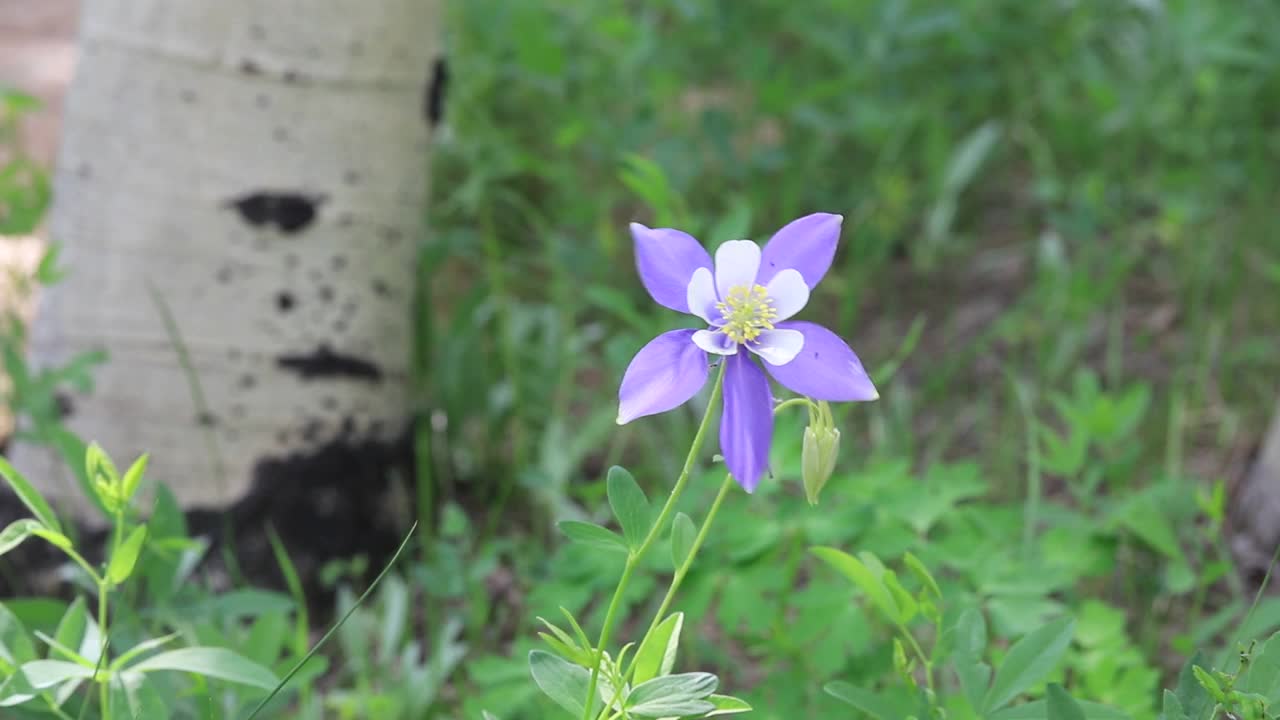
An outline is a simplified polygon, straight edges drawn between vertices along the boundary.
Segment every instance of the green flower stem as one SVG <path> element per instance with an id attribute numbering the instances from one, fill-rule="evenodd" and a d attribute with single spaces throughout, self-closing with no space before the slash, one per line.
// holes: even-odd
<path id="1" fill-rule="evenodd" d="M 108 612 L 108 581 L 104 578 L 98 581 L 98 623 L 102 636 L 102 645 L 98 662 L 99 669 L 106 665 L 106 655 L 108 643 L 108 627 L 107 622 Z M 102 681 L 97 678 L 98 669 L 95 669 L 94 681 L 98 683 L 102 720 L 110 720 L 110 681 Z"/>
<path id="2" fill-rule="evenodd" d="M 584 707 L 583 720 L 592 720 L 592 711 L 598 685 L 600 667 L 607 643 L 616 620 L 622 597 L 633 573 L 668 521 L 680 496 L 683 492 L 705 441 L 710 422 L 721 397 L 726 363 L 722 362 L 703 418 L 696 432 L 682 470 L 657 520 L 652 526 L 639 548 L 629 552 L 621 578 L 608 607 L 598 642 Z"/>
<path id="3" fill-rule="evenodd" d="M 707 536 L 722 503 L 734 485 L 731 475 L 727 474 L 696 536 L 688 554 L 673 576 L 671 583 L 655 615 L 638 646 L 642 648 L 645 642 L 663 620 L 674 598 Z M 787 408 L 802 405 L 807 407 L 812 412 L 818 409 L 817 405 L 807 398 L 794 398 L 785 401 L 776 406 L 772 412 L 775 416 Z M 634 657 L 624 677 L 629 677 L 635 672 Z"/>
<path id="4" fill-rule="evenodd" d="M 718 510 L 734 484 L 731 475 L 727 474 L 708 512 L 707 516 L 698 532 L 686 557 L 673 576 L 670 586 L 658 609 L 639 646 L 642 647 L 649 636 L 663 620 L 675 596 L 708 534 Z M 631 665 L 625 676 L 629 677 L 635 670 L 634 656 Z"/>
<path id="5" fill-rule="evenodd" d="M 925 670 L 926 680 L 926 685 L 931 693 L 934 691 L 933 660 L 930 656 L 925 654 L 915 637 L 905 625 L 899 624 L 897 627 L 922 664 Z"/>

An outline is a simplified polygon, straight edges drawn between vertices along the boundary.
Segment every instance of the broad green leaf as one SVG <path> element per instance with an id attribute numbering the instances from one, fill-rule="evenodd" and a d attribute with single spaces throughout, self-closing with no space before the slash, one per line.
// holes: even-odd
<path id="1" fill-rule="evenodd" d="M 1266 696 L 1273 702 L 1280 700 L 1280 633 L 1275 633 L 1253 653 L 1247 668 L 1237 687 L 1244 692 L 1257 693 Z"/>
<path id="2" fill-rule="evenodd" d="M 55 630 L 54 639 L 58 644 L 74 651 L 78 654 L 83 640 L 85 639 L 89 621 L 85 600 L 82 596 L 78 596 L 66 609 Z"/>
<path id="3" fill-rule="evenodd" d="M 95 668 L 68 661 L 54 660 L 35 660 L 22 664 L 20 671 L 34 689 L 43 689 L 48 688 L 70 679 L 77 678 L 85 679 L 94 676 Z"/>
<path id="4" fill-rule="evenodd" d="M 1185 563 L 1173 525 L 1154 495 L 1148 493 L 1135 497 L 1120 507 L 1114 520 L 1118 524 L 1129 531 L 1153 549 L 1172 560 Z"/>
<path id="5" fill-rule="evenodd" d="M 1070 696 L 1062 686 L 1056 683 L 1052 683 L 1048 686 L 1046 695 L 1047 713 L 1047 720 L 1085 720 L 1085 715 L 1075 699 Z"/>
<path id="6" fill-rule="evenodd" d="M 24 664 L 0 686 L 0 707 L 12 707 L 26 702 L 42 691 L 69 680 L 84 679 L 93 676 L 95 669 L 74 663 L 56 660 L 35 660 Z"/>
<path id="7" fill-rule="evenodd" d="M 1046 700 L 1038 700 L 1006 708 L 986 716 L 986 720 L 1046 720 L 1048 709 Z M 1118 709 L 1097 703 L 1085 701 L 1076 701 L 1076 705 L 1082 711 L 1084 720 L 1132 720 L 1128 714 Z"/>
<path id="8" fill-rule="evenodd" d="M 691 551 L 697 532 L 695 525 L 689 516 L 682 512 L 678 512 L 673 521 L 670 540 L 673 567 L 678 570 L 686 561 Z"/>
<path id="9" fill-rule="evenodd" d="M 966 654 L 976 659 L 981 659 L 986 649 L 988 639 L 986 622 L 983 614 L 978 608 L 968 608 L 961 613 L 956 623 L 956 649 L 958 653 Z"/>
<path id="10" fill-rule="evenodd" d="M 659 676 L 668 674 L 673 668 L 679 644 L 684 614 L 678 612 L 669 616 L 661 623 L 645 638 L 638 651 L 633 662 L 635 667 L 633 679 L 634 683 L 639 684 Z"/>
<path id="11" fill-rule="evenodd" d="M 585 712 L 583 702 L 586 697 L 590 680 L 590 671 L 545 651 L 534 650 L 529 653 L 530 671 L 537 686 L 554 702 L 577 718 L 581 718 Z M 598 700 L 594 698 L 593 705 Z"/>
<path id="12" fill-rule="evenodd" d="M 567 520 L 558 522 L 557 526 L 563 534 L 575 542 L 595 548 L 610 551 L 619 551 L 625 553 L 629 550 L 628 542 L 615 533 L 601 526 L 584 522 Z"/>
<path id="13" fill-rule="evenodd" d="M 983 701 L 982 714 L 989 713 L 1002 707 L 1051 672 L 1063 656 L 1071 640 L 1074 624 L 1070 618 L 1061 618 L 1025 636 L 1012 646 L 995 674 L 994 680 Z"/>
<path id="14" fill-rule="evenodd" d="M 287 616 L 281 613 L 267 613 L 258 617 L 254 622 L 242 649 L 248 658 L 266 666 L 272 666 L 280 657 L 290 630 L 290 622 Z"/>
<path id="15" fill-rule="evenodd" d="M 626 697 L 625 706 L 628 714 L 644 717 L 662 718 L 704 714 L 716 708 L 705 699 L 717 689 L 718 679 L 713 674 L 702 672 L 693 672 L 658 677 L 636 685 Z"/>
<path id="16" fill-rule="evenodd" d="M 34 530 L 39 529 L 43 527 L 40 522 L 29 518 L 25 518 L 13 522 L 0 532 L 0 555 L 3 555 L 19 545 L 26 539 L 32 535 Z"/>
<path id="17" fill-rule="evenodd" d="M 982 707 L 982 702 L 988 689 L 991 677 L 991 669 L 989 665 L 971 656 L 962 655 L 958 654 L 955 659 L 955 670 L 960 683 L 963 694 L 975 711 Z"/>
<path id="18" fill-rule="evenodd" d="M 6 672 L 12 672 L 17 666 L 37 658 L 35 647 L 24 625 L 4 603 L 0 603 L 0 671 Z"/>
<path id="19" fill-rule="evenodd" d="M 717 694 L 713 694 L 705 698 L 716 708 L 706 714 L 707 717 L 732 714 L 751 711 L 752 707 L 745 701 L 735 697 Z"/>
<path id="20" fill-rule="evenodd" d="M 650 507 L 645 495 L 630 473 L 621 467 L 615 466 L 609 469 L 607 480 L 607 494 L 612 509 L 622 528 L 624 536 L 632 549 L 638 548 L 642 543 L 651 526 Z"/>
<path id="21" fill-rule="evenodd" d="M 872 691 L 860 688 L 843 681 L 835 681 L 824 685 L 824 691 L 834 697 L 879 720 L 900 720 L 903 716 L 901 709 L 880 697 Z"/>
<path id="22" fill-rule="evenodd" d="M 144 673 L 165 670 L 186 672 L 271 690 L 280 682 L 271 670 L 251 661 L 230 649 L 214 647 L 189 647 L 169 651 L 149 657 L 127 668 L 131 671 Z"/>
<path id="23" fill-rule="evenodd" d="M 146 524 L 135 527 L 115 551 L 110 560 L 107 572 L 107 578 L 112 584 L 117 585 L 121 584 L 132 574 L 146 538 L 147 530 Z"/>
<path id="24" fill-rule="evenodd" d="M 1163 693 L 1162 720 L 1190 720 L 1176 694 L 1171 690 L 1165 689 Z"/>
<path id="25" fill-rule="evenodd" d="M 1204 663 L 1204 656 L 1202 652 L 1196 651 L 1196 655 L 1190 656 L 1178 674 L 1178 684 L 1174 690 L 1183 709 L 1194 720 L 1200 719 L 1208 714 L 1208 710 L 1213 706 L 1213 699 L 1203 686 L 1197 682 L 1195 667 Z"/>
<path id="26" fill-rule="evenodd" d="M 21 501 L 44 526 L 54 531 L 61 533 L 62 529 L 51 507 L 28 480 L 24 477 L 4 458 L 0 456 L 0 473 L 17 495 Z"/>
<path id="27" fill-rule="evenodd" d="M 892 622 L 897 623 L 899 618 L 899 609 L 892 596 L 879 579 L 862 561 L 838 549 L 829 547 L 815 547 L 810 551 L 847 577 L 866 594 L 871 602 Z"/>

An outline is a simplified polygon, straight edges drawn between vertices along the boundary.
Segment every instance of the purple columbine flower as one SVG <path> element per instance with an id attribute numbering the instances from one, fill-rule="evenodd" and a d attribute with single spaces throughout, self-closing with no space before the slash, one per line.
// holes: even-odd
<path id="1" fill-rule="evenodd" d="M 626 371 L 620 385 L 618 424 L 676 408 L 693 397 L 708 379 L 708 353 L 725 356 L 724 401 L 720 431 L 721 451 L 732 476 L 748 492 L 753 492 L 766 469 L 773 429 L 773 405 L 768 379 L 750 355 L 757 355 L 775 380 L 800 395 L 826 401 L 869 401 L 879 395 L 854 351 L 834 333 L 814 323 L 788 320 L 806 306 L 811 290 L 822 279 L 833 261 L 843 216 L 816 212 L 793 221 L 778 231 L 762 249 L 750 240 L 726 241 L 716 251 L 715 262 L 694 237 L 677 230 L 632 224 L 638 272 L 651 297 L 662 306 L 702 318 L 710 327 L 701 330 L 679 329 L 658 335 L 636 354 Z"/>

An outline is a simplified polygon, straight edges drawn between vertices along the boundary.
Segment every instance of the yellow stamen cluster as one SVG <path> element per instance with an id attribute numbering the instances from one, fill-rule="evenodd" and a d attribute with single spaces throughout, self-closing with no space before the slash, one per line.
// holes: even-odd
<path id="1" fill-rule="evenodd" d="M 752 287 L 742 285 L 731 288 L 726 299 L 716 305 L 724 321 L 723 332 L 733 341 L 739 344 L 755 340 L 763 331 L 775 329 L 773 322 L 777 317 L 777 312 L 773 305 L 773 299 L 769 297 L 765 287 L 757 284 Z"/>

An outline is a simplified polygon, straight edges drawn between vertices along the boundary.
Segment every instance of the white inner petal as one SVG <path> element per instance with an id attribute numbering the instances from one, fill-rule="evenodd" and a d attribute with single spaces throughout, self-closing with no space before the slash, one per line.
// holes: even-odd
<path id="1" fill-rule="evenodd" d="M 692 336 L 693 343 L 706 352 L 721 355 L 735 355 L 738 351 L 738 344 L 734 342 L 723 333 L 704 330 L 698 330 Z"/>
<path id="2" fill-rule="evenodd" d="M 788 329 L 776 329 L 762 332 L 756 341 L 747 345 L 750 350 L 772 365 L 779 366 L 787 364 L 797 356 L 803 347 L 804 343 L 804 336 L 800 331 Z"/>
<path id="3" fill-rule="evenodd" d="M 715 262 L 715 285 L 720 298 L 727 298 L 731 289 L 740 286 L 751 288 L 755 283 L 761 259 L 761 250 L 757 244 L 749 240 L 738 240 L 724 242 L 716 251 Z"/>
<path id="4" fill-rule="evenodd" d="M 715 289 L 713 276 L 710 269 L 702 267 L 695 271 L 687 287 L 687 303 L 692 314 L 713 325 L 720 315 L 715 306 L 718 300 Z"/>
<path id="5" fill-rule="evenodd" d="M 787 269 L 776 274 L 766 287 L 767 294 L 773 301 L 777 315 L 775 322 L 785 320 L 793 316 L 806 306 L 810 294 L 810 290 L 802 275 L 796 269 Z"/>

